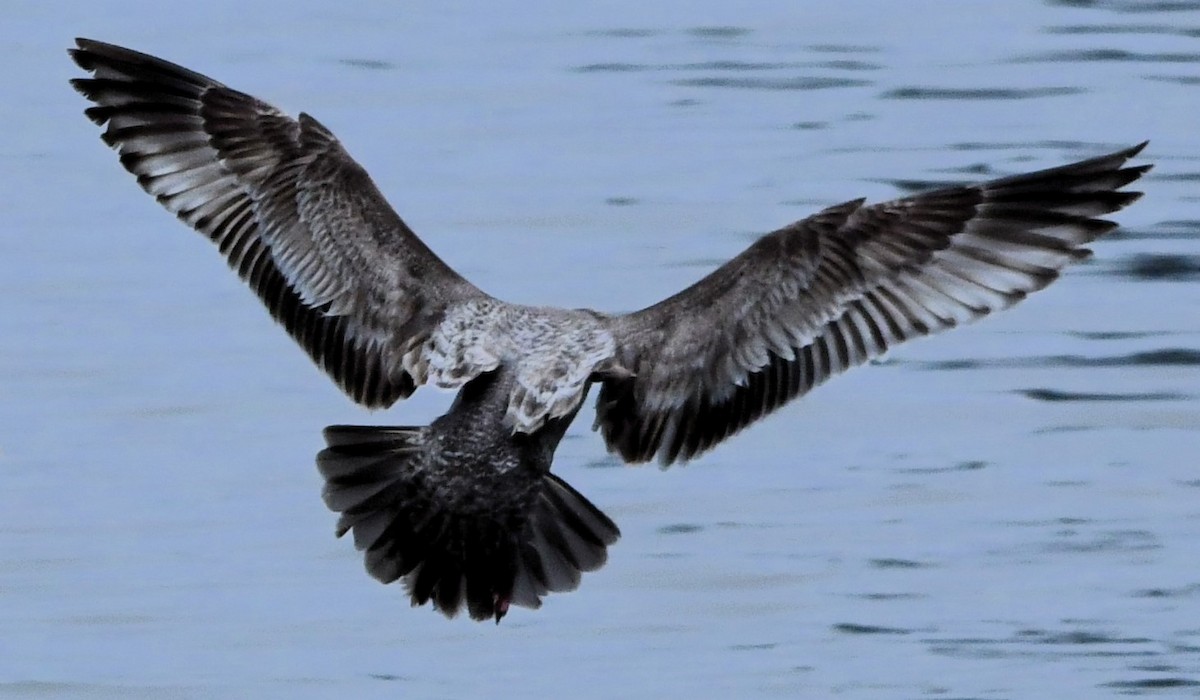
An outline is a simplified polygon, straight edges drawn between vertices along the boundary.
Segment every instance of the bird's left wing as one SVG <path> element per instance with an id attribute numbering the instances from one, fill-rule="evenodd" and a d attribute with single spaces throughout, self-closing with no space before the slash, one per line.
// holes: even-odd
<path id="1" fill-rule="evenodd" d="M 370 407 L 386 406 L 412 393 L 425 379 L 430 362 L 461 381 L 493 368 L 469 361 L 468 352 L 449 358 L 429 341 L 445 314 L 456 310 L 460 324 L 471 325 L 477 305 L 499 304 L 462 278 L 427 247 L 387 203 L 363 168 L 353 160 L 330 131 L 305 113 L 295 120 L 267 103 L 186 68 L 149 55 L 94 40 L 79 39 L 70 56 L 92 76 L 71 81 L 94 105 L 85 113 L 104 129 L 103 140 L 119 152 L 121 163 L 160 204 L 215 243 L 230 265 L 306 352 L 353 400 Z"/>

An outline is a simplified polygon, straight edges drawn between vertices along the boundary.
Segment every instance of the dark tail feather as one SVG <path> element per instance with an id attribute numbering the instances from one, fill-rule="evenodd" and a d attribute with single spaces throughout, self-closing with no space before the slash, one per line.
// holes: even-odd
<path id="1" fill-rule="evenodd" d="M 536 608 L 540 606 L 540 597 L 548 592 L 570 591 L 578 587 L 582 573 L 600 569 L 607 561 L 607 546 L 616 542 L 621 533 L 615 523 L 581 494 L 564 481 L 553 474 L 543 476 L 542 488 L 523 537 L 511 602 L 525 607 Z"/>
<path id="2" fill-rule="evenodd" d="M 430 602 L 445 615 L 453 616 L 465 605 L 473 620 L 502 619 L 510 604 L 537 609 L 544 594 L 577 588 L 582 572 L 598 569 L 607 561 L 607 547 L 620 537 L 617 526 L 588 500 L 556 476 L 516 468 L 503 474 L 499 483 L 495 471 L 480 475 L 428 465 L 427 428 L 381 428 L 333 425 L 324 431 L 329 447 L 318 454 L 318 468 L 327 482 L 322 496 L 330 509 L 341 514 L 337 529 L 339 537 L 352 530 L 357 550 L 364 551 L 368 573 L 385 584 L 403 578 L 415 606 Z M 481 503 L 479 492 L 493 498 Z"/>

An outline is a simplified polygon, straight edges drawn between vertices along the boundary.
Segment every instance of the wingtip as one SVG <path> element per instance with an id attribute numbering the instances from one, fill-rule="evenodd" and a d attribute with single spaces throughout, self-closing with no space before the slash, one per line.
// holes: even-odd
<path id="1" fill-rule="evenodd" d="M 1123 160 L 1128 160 L 1138 155 L 1146 148 L 1149 143 L 1148 139 L 1134 145 L 1118 151 L 1111 155 L 1121 158 Z M 1146 167 L 1148 170 L 1148 166 L 1137 166 L 1140 167 Z"/>
<path id="2" fill-rule="evenodd" d="M 82 42 L 82 40 L 76 40 L 80 44 L 76 47 L 67 48 L 67 54 L 72 61 L 81 68 L 90 73 L 94 70 L 94 66 L 92 62 L 87 48 Z"/>
<path id="3" fill-rule="evenodd" d="M 1114 152 L 1107 156 L 1101 156 L 1095 160 L 1116 159 L 1122 164 L 1140 154 L 1149 145 L 1149 140 L 1145 140 L 1134 145 Z M 1135 172 L 1139 175 L 1143 173 L 1150 168 L 1150 165 L 1142 165 L 1138 166 L 1132 166 L 1128 168 L 1123 168 L 1128 172 Z"/>
<path id="4" fill-rule="evenodd" d="M 83 53 L 97 49 L 106 45 L 102 42 L 84 37 L 76 37 L 74 40 L 74 46 L 67 49 L 68 54 L 74 58 Z"/>
<path id="5" fill-rule="evenodd" d="M 68 82 L 74 89 L 82 95 L 88 96 L 88 86 L 90 82 L 91 78 L 71 78 Z"/>
<path id="6" fill-rule="evenodd" d="M 1154 168 L 1154 164 L 1145 164 L 1128 168 L 1128 170 L 1136 174 L 1137 177 L 1140 177 Z"/>

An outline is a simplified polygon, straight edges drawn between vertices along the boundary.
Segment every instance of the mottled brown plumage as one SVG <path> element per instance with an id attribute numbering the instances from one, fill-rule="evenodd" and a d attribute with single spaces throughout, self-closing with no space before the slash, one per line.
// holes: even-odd
<path id="1" fill-rule="evenodd" d="M 387 407 L 425 383 L 461 390 L 452 409 L 429 426 L 416 428 L 329 427 L 319 461 L 328 507 L 342 514 L 338 534 L 352 533 L 372 575 L 385 582 L 404 579 L 415 605 L 430 602 L 448 616 L 465 607 L 474 619 L 501 618 L 511 603 L 536 608 L 547 592 L 574 589 L 582 572 L 600 568 L 619 532 L 609 518 L 549 471 L 554 451 L 593 383 L 601 383 L 596 423 L 610 450 L 629 462 L 689 460 L 829 378 L 915 337 L 931 334 L 1006 308 L 1055 280 L 1066 265 L 1087 255 L 1086 244 L 1116 227 L 1102 218 L 1141 196 L 1121 190 L 1151 167 L 1125 165 L 1145 144 L 1063 167 L 869 205 L 860 199 L 837 205 L 767 235 L 690 288 L 644 310 L 624 315 L 509 304 L 488 295 L 458 275 L 417 238 L 328 129 L 303 112 L 295 120 L 265 102 L 170 62 L 102 42 L 80 39 L 70 55 L 92 76 L 71 81 L 94 105 L 86 111 L 140 185 L 179 218 L 214 241 L 231 266 L 307 353 L 352 399 L 367 407 Z"/>

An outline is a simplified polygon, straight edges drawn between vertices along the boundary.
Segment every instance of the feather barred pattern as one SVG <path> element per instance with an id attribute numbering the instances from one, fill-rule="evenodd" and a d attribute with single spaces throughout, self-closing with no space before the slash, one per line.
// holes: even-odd
<path id="1" fill-rule="evenodd" d="M 214 242 L 231 266 L 307 353 L 354 400 L 368 407 L 387 406 L 413 392 L 416 384 L 402 364 L 402 355 L 428 338 L 449 300 L 482 296 L 428 250 L 384 201 L 364 171 L 347 155 L 330 132 L 306 114 L 294 120 L 265 103 L 200 74 L 148 55 L 82 38 L 70 55 L 94 77 L 72 80 L 74 87 L 95 104 L 85 113 L 104 129 L 103 140 L 119 152 L 121 164 L 168 210 Z"/>
<path id="2" fill-rule="evenodd" d="M 506 412 L 513 429 L 528 433 L 578 407 L 595 367 L 613 355 L 613 340 L 594 312 L 515 306 L 489 297 L 454 272 L 421 241 L 387 203 L 366 172 L 346 152 L 332 133 L 307 113 L 293 119 L 267 103 L 175 64 L 113 45 L 80 38 L 70 55 L 94 76 L 71 81 L 94 104 L 86 114 L 104 128 L 103 139 L 120 153 L 121 163 L 160 204 L 216 243 L 229 263 L 312 358 L 354 400 L 368 407 L 387 407 L 428 381 L 445 388 L 458 388 L 507 360 L 523 367 Z"/>
<path id="3" fill-rule="evenodd" d="M 1063 267 L 1090 254 L 1084 246 L 1117 226 L 1098 217 L 1121 209 L 1140 197 L 1140 193 L 1119 191 L 1151 167 L 1123 165 L 1145 147 L 1145 143 L 1112 154 L 1065 166 L 971 186 L 950 188 L 874 205 L 854 199 L 767 235 L 694 286 L 660 303 L 616 320 L 621 359 L 635 376 L 605 383 L 598 399 L 597 424 L 609 447 L 627 461 L 640 462 L 658 458 L 663 465 L 692 458 L 834 375 L 876 357 L 906 340 L 946 330 L 1011 306 L 1056 280 Z"/>

